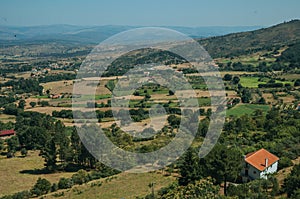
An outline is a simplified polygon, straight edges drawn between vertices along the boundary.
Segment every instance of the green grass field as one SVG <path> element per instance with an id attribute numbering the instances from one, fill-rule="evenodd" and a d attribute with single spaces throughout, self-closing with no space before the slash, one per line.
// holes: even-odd
<path id="1" fill-rule="evenodd" d="M 270 108 L 270 106 L 266 105 L 248 104 L 240 104 L 228 110 L 227 109 L 226 115 L 229 116 L 234 116 L 238 117 L 246 114 L 250 115 L 254 113 L 254 111 L 258 109 L 263 111 L 265 114 Z"/>
<path id="2" fill-rule="evenodd" d="M 261 84 L 265 84 L 266 82 L 257 81 L 260 79 L 257 77 L 241 77 L 240 79 L 240 83 L 243 87 L 254 88 L 258 88 L 258 85 Z"/>
<path id="3" fill-rule="evenodd" d="M 265 78 L 265 79 L 262 80 L 264 81 L 259 81 L 259 77 L 241 77 L 240 79 L 240 83 L 243 87 L 254 88 L 258 88 L 258 85 L 261 84 L 266 84 L 269 79 Z M 291 84 L 292 86 L 293 82 L 289 81 L 280 81 L 276 80 L 276 83 Z"/>

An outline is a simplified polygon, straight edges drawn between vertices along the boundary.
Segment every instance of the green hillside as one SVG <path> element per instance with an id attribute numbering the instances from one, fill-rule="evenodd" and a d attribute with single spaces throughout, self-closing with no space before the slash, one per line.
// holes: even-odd
<path id="1" fill-rule="evenodd" d="M 209 52 L 211 56 L 215 58 L 220 57 L 228 57 L 242 55 L 252 53 L 263 50 L 270 50 L 284 46 L 293 44 L 300 40 L 300 20 L 294 20 L 280 24 L 270 27 L 248 32 L 236 33 L 218 37 L 213 37 L 199 40 L 199 43 Z"/>

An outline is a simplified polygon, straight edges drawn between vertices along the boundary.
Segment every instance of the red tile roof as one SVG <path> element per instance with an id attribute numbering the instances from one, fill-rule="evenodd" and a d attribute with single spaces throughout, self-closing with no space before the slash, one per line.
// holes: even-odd
<path id="1" fill-rule="evenodd" d="M 261 171 L 265 170 L 267 168 L 266 165 L 266 159 L 268 159 L 268 166 L 272 166 L 271 165 L 279 160 L 279 158 L 268 151 L 264 149 L 261 149 L 255 152 L 250 153 L 246 155 L 245 161 L 254 167 Z"/>
<path id="2" fill-rule="evenodd" d="M 2 130 L 4 131 L 0 131 L 0 137 L 9 136 L 14 135 L 17 133 L 13 130 Z"/>

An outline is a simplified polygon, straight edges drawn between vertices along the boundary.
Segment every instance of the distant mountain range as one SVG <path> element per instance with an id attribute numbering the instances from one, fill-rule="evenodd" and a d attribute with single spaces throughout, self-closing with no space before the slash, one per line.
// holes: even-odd
<path id="1" fill-rule="evenodd" d="M 96 44 L 117 33 L 134 28 L 142 27 L 140 26 L 114 26 L 110 25 L 104 26 L 84 26 L 62 25 L 51 25 L 47 26 L 18 27 L 6 26 L 0 26 L 0 42 L 11 43 L 30 42 L 43 41 L 70 42 L 90 44 Z M 205 38 L 215 36 L 219 36 L 228 34 L 232 33 L 249 31 L 256 30 L 262 28 L 261 26 L 247 26 L 225 27 L 221 26 L 207 27 L 188 27 L 170 26 L 164 28 L 169 28 L 186 34 L 191 37 L 196 38 Z"/>
<path id="2" fill-rule="evenodd" d="M 0 54 L 7 55 L 38 56 L 62 56 L 85 55 L 97 44 L 109 37 L 120 32 L 134 28 L 138 28 L 138 26 L 82 26 L 60 25 L 53 25 L 49 26 L 17 27 L 0 26 Z M 209 53 L 213 58 L 222 57 L 233 57 L 245 54 L 249 54 L 264 50 L 268 51 L 280 48 L 284 46 L 289 46 L 300 42 L 300 20 L 294 20 L 282 23 L 268 28 L 256 26 L 246 27 L 199 27 L 195 28 L 185 27 L 167 27 L 186 34 L 196 39 Z"/>

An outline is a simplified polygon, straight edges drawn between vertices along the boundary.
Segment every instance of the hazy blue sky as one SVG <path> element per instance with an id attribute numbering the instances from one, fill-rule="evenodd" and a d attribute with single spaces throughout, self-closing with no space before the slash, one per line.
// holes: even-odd
<path id="1" fill-rule="evenodd" d="M 58 24 L 89 25 L 136 25 L 155 26 L 168 25 L 172 26 L 176 25 L 181 26 L 228 26 L 251 25 L 270 25 L 296 18 L 300 18 L 300 0 L 197 0 L 0 0 L 0 25 L 19 25 L 24 26 Z"/>

